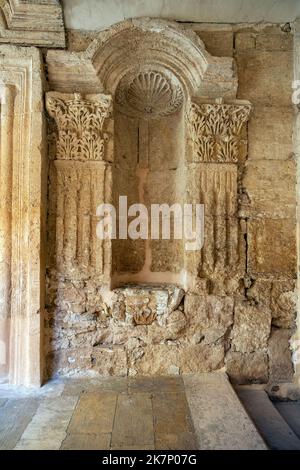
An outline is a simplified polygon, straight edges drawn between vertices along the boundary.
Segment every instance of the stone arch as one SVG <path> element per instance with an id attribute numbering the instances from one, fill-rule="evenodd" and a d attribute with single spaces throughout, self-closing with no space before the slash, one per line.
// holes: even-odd
<path id="1" fill-rule="evenodd" d="M 197 96 L 207 99 L 222 97 L 232 99 L 236 98 L 237 84 L 237 78 L 233 59 L 224 57 L 214 57 L 207 52 L 204 44 L 196 33 L 173 21 L 151 18 L 139 18 L 121 22 L 99 33 L 98 37 L 91 44 L 84 55 L 85 59 L 93 65 L 103 90 L 109 93 L 114 94 L 119 81 L 125 74 L 142 65 L 162 68 L 168 71 L 181 81 L 186 95 Z"/>

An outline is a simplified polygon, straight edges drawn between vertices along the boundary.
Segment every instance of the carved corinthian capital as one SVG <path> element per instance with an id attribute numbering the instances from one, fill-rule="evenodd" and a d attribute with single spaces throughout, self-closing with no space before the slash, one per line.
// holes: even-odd
<path id="1" fill-rule="evenodd" d="M 193 101 L 189 107 L 187 114 L 187 121 L 189 136 L 192 142 L 193 152 L 193 161 L 199 162 L 234 163 L 238 161 L 239 148 L 239 144 L 241 140 L 241 135 L 244 124 L 248 121 L 251 108 L 250 104 L 197 104 Z"/>
<path id="2" fill-rule="evenodd" d="M 99 161 L 105 160 L 105 145 L 109 138 L 109 136 L 105 129 L 106 120 L 110 117 L 111 113 L 112 101 L 111 96 L 102 94 L 92 95 L 88 95 L 84 98 L 79 94 L 63 94 L 52 92 L 48 92 L 46 99 L 46 105 L 49 115 L 55 119 L 58 130 L 58 136 L 56 148 L 56 159 L 61 160 L 90 161 L 92 160 Z"/>

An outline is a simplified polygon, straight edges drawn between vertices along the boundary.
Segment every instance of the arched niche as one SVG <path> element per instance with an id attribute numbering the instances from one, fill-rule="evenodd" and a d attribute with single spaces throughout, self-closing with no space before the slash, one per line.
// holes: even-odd
<path id="1" fill-rule="evenodd" d="M 67 328 L 73 329 L 72 318 L 84 309 L 83 315 L 94 315 L 92 322 L 98 327 L 98 318 L 105 323 L 104 342 L 109 345 L 118 345 L 118 328 L 133 328 L 137 325 L 150 325 L 154 322 L 165 331 L 169 315 L 180 306 L 184 293 L 208 293 L 207 286 L 215 284 L 223 294 L 233 295 L 245 269 L 245 243 L 237 215 L 238 165 L 245 157 L 247 147 L 245 126 L 250 110 L 249 104 L 236 101 L 237 81 L 233 58 L 212 58 L 196 34 L 172 22 L 148 19 L 139 19 L 123 22 L 100 33 L 84 53 L 48 52 L 47 59 L 49 84 L 52 91 L 47 93 L 46 103 L 49 114 L 54 118 L 56 125 L 49 181 L 48 254 L 47 270 L 49 277 L 47 293 L 48 309 L 47 319 L 49 326 L 54 320 L 63 337 Z M 188 253 L 183 246 L 185 240 L 115 240 L 103 242 L 96 237 L 96 207 L 102 202 L 118 204 L 118 197 L 128 196 L 127 204 L 144 203 L 148 209 L 151 204 L 204 203 L 207 210 L 205 229 L 205 249 Z M 69 370 L 69 363 L 63 366 L 63 353 L 48 341 L 46 347 L 48 373 L 59 370 Z M 90 352 L 91 334 L 83 330 L 85 344 Z M 87 309 L 81 302 L 81 295 L 94 300 Z M 74 289 L 80 289 L 79 301 L 72 301 Z M 132 358 L 126 348 L 120 352 L 131 362 Z M 61 316 L 66 304 L 71 307 Z M 48 327 L 50 341 L 52 330 Z M 85 328 L 78 322 L 78 328 Z"/>
<path id="2" fill-rule="evenodd" d="M 184 204 L 187 200 L 187 152 L 191 151 L 187 143 L 187 113 L 195 97 L 212 100 L 235 97 L 236 81 L 232 58 L 214 58 L 208 54 L 203 43 L 197 35 L 173 22 L 143 18 L 118 24 L 101 33 L 87 51 L 97 75 L 102 91 L 111 95 L 113 99 L 114 133 L 114 160 L 112 168 L 112 188 L 113 202 L 117 208 L 119 195 L 127 196 L 129 205 L 136 203 L 145 203 L 149 215 L 151 204 Z M 151 282 L 186 284 L 186 258 L 183 240 L 174 240 L 173 218 L 171 224 L 171 240 L 141 240 L 119 239 L 112 242 L 112 287 L 128 282 L 146 283 Z"/>

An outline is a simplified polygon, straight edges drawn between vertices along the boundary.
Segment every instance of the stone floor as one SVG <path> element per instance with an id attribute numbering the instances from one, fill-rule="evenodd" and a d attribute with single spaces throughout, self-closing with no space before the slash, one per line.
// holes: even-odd
<path id="1" fill-rule="evenodd" d="M 267 447 L 236 395 L 225 374 L 219 373 L 182 376 L 122 378 L 59 379 L 51 381 L 37 391 L 10 387 L 4 384 L 0 385 L 0 449 L 103 449 L 158 449 L 162 450 L 227 449 L 266 449 Z"/>

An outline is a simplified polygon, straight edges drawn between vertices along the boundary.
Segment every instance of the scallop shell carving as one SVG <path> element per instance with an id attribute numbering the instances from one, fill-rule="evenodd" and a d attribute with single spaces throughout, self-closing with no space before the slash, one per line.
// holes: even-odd
<path id="1" fill-rule="evenodd" d="M 145 118 L 153 118 L 170 114 L 176 111 L 182 106 L 183 100 L 183 94 L 180 85 L 162 74 L 154 71 L 142 72 L 135 76 L 131 81 L 121 84 L 116 95 L 116 102 L 123 107 L 123 111 L 140 115 Z"/>

